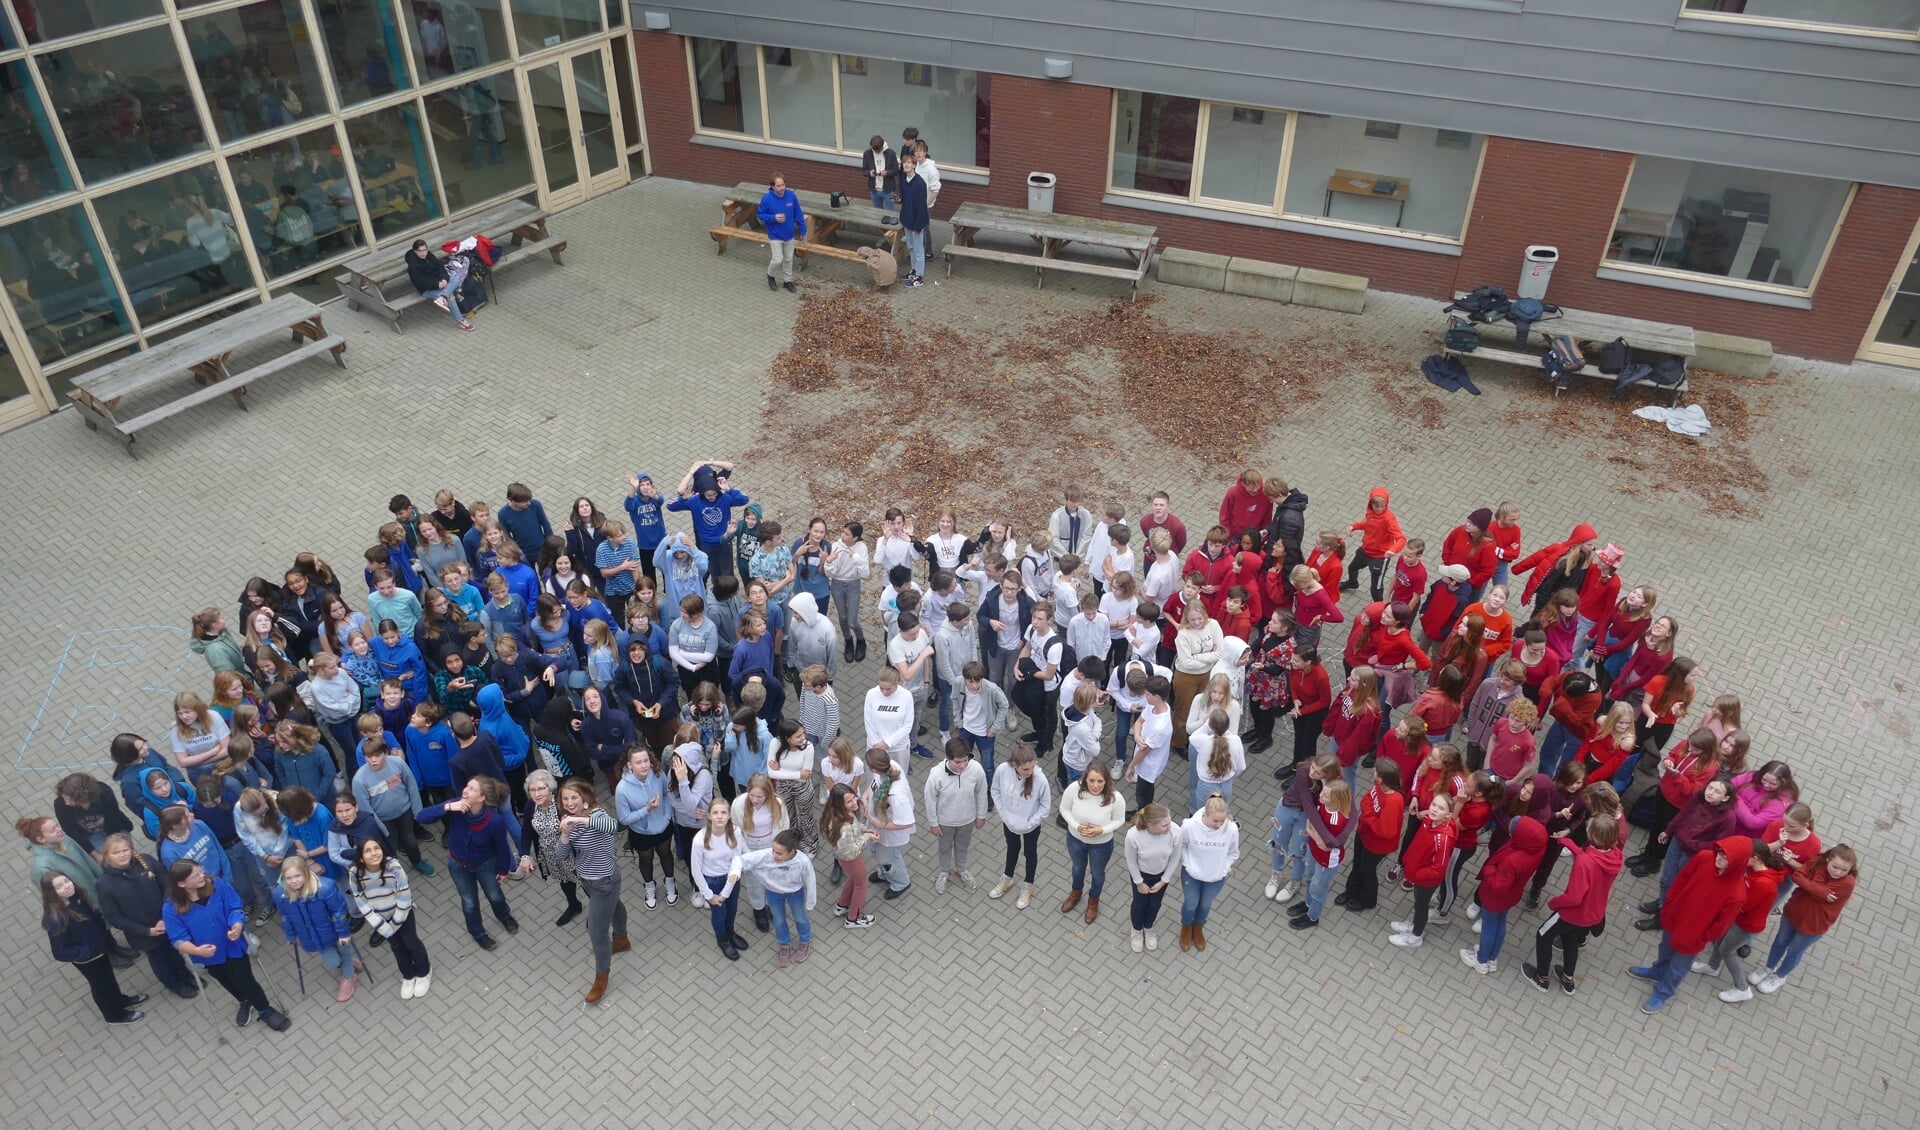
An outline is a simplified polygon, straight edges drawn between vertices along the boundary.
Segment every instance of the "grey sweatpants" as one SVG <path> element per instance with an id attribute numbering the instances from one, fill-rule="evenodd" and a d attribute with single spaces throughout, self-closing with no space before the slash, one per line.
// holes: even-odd
<path id="1" fill-rule="evenodd" d="M 1750 943 L 1754 936 L 1735 924 L 1729 928 L 1725 935 L 1712 947 L 1707 956 L 1708 963 L 1718 970 L 1723 965 L 1729 975 L 1734 989 L 1747 987 L 1747 972 L 1738 951 L 1739 947 Z"/>
<path id="2" fill-rule="evenodd" d="M 939 873 L 954 871 L 967 872 L 970 849 L 975 830 L 972 822 L 959 826 L 941 826 L 939 835 L 935 837 Z"/>
<path id="3" fill-rule="evenodd" d="M 609 971 L 611 960 L 611 934 L 627 934 L 627 915 L 621 896 L 621 879 L 616 865 L 616 870 L 606 878 L 579 880 L 588 900 L 587 925 L 594 954 L 596 974 Z"/>
<path id="4" fill-rule="evenodd" d="M 794 240 L 770 240 L 768 242 L 770 249 L 770 261 L 767 272 L 770 278 L 779 274 L 784 263 L 784 282 L 792 283 L 794 276 Z"/>
<path id="5" fill-rule="evenodd" d="M 847 581 L 829 580 L 830 604 L 836 612 L 843 639 L 859 641 L 865 641 L 860 622 L 860 602 L 861 582 L 857 579 Z"/>

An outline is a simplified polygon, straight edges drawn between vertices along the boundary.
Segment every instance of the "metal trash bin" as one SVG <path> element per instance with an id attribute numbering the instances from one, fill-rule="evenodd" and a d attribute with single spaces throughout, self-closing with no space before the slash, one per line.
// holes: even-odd
<path id="1" fill-rule="evenodd" d="M 1027 179 L 1028 190 L 1029 210 L 1040 212 L 1053 212 L 1054 200 L 1057 178 L 1054 174 L 1036 171 L 1030 173 Z"/>
<path id="2" fill-rule="evenodd" d="M 1529 245 L 1525 250 L 1522 269 L 1516 296 L 1539 299 L 1544 301 L 1552 273 L 1559 256 L 1557 247 L 1545 245 Z"/>

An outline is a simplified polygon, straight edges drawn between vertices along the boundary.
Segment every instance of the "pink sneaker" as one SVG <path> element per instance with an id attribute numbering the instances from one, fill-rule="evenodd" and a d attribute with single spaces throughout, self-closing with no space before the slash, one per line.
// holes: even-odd
<path id="1" fill-rule="evenodd" d="M 777 967 L 781 969 L 787 968 L 790 962 L 791 952 L 789 945 L 782 944 L 778 947 L 777 958 Z"/>
<path id="2" fill-rule="evenodd" d="M 810 942 L 802 941 L 796 944 L 793 956 L 793 960 L 797 963 L 804 963 L 808 958 L 810 951 Z"/>
<path id="3" fill-rule="evenodd" d="M 354 996 L 357 986 L 357 979 L 351 975 L 341 980 L 336 997 L 337 1002 L 344 1003 L 350 1001 Z"/>

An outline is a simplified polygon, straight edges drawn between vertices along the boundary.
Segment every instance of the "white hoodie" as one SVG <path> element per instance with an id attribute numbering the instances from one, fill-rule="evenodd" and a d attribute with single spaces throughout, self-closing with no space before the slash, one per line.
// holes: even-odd
<path id="1" fill-rule="evenodd" d="M 994 804 L 1007 831 L 1017 835 L 1023 835 L 1039 827 L 1052 812 L 1051 785 L 1044 771 L 1036 765 L 1031 781 L 1030 795 L 1025 793 L 1028 783 L 1022 780 L 1012 763 L 1003 762 L 995 770 L 991 789 Z"/>
<path id="2" fill-rule="evenodd" d="M 786 663 L 797 670 L 816 664 L 826 667 L 830 681 L 836 675 L 840 654 L 838 630 L 829 618 L 818 613 L 816 598 L 811 593 L 801 592 L 792 596 L 788 603 L 790 615 L 785 631 Z"/>

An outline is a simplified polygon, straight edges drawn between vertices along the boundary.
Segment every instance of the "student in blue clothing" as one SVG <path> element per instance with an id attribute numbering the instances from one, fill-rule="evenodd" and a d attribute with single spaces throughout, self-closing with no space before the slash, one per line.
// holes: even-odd
<path id="1" fill-rule="evenodd" d="M 507 487 L 507 504 L 496 514 L 496 522 L 525 557 L 536 557 L 545 539 L 555 533 L 541 503 L 533 497 L 529 487 L 522 483 L 514 482 Z"/>
<path id="2" fill-rule="evenodd" d="M 431 702 L 417 705 L 407 727 L 402 733 L 406 765 L 415 781 L 419 795 L 426 804 L 438 803 L 452 796 L 451 760 L 456 746 L 450 727 L 443 720 L 447 711 Z M 361 784 L 357 770 L 353 786 L 358 793 Z"/>
<path id="3" fill-rule="evenodd" d="M 483 621 L 489 642 L 503 635 L 518 638 L 522 636 L 530 620 L 530 611 L 523 598 L 512 592 L 506 578 L 496 572 L 488 577 L 486 584 L 490 599 L 483 611 Z"/>
<path id="4" fill-rule="evenodd" d="M 761 719 L 776 721 L 781 717 L 785 694 L 784 688 L 777 674 L 774 641 L 765 615 L 750 608 L 741 615 L 737 644 L 727 672 L 736 698 L 749 681 L 757 679 L 765 690 L 765 701 L 759 712 Z"/>
<path id="5" fill-rule="evenodd" d="M 455 813 L 459 818 L 447 821 L 447 868 L 460 898 L 467 931 L 483 949 L 493 950 L 497 943 L 486 931 L 479 913 L 479 897 L 484 892 L 496 920 L 511 934 L 520 929 L 500 888 L 499 880 L 518 870 L 531 870 L 531 865 L 521 866 L 514 850 L 515 841 L 504 813 L 488 802 L 489 788 L 500 783 L 485 777 L 474 777 L 466 783 L 459 798 L 421 810 L 422 822 L 436 821 Z"/>
<path id="6" fill-rule="evenodd" d="M 627 476 L 630 489 L 624 504 L 632 523 L 635 543 L 643 571 L 650 578 L 656 578 L 654 552 L 665 538 L 664 501 L 650 475 L 644 471 Z"/>
<path id="7" fill-rule="evenodd" d="M 628 600 L 634 590 L 642 559 L 635 542 L 628 534 L 626 523 L 610 518 L 601 528 L 603 539 L 596 548 L 593 563 L 600 580 L 602 596 L 617 621 L 625 617 Z"/>
<path id="8" fill-rule="evenodd" d="M 504 696 L 499 685 L 482 688 L 476 700 L 481 709 L 480 727 L 492 738 L 500 751 L 507 784 L 511 788 L 514 807 L 519 807 L 525 801 L 524 786 L 527 770 L 526 762 L 531 748 L 528 732 L 520 721 L 509 715 L 504 706 Z M 543 695 L 539 706 L 544 709 L 546 701 Z"/>
<path id="9" fill-rule="evenodd" d="M 378 664 L 383 683 L 397 680 L 407 696 L 414 701 L 423 701 L 428 697 L 430 686 L 427 665 L 417 645 L 404 634 L 400 626 L 393 619 L 381 619 L 378 628 L 378 637 L 370 643 L 373 654 Z"/>
<path id="10" fill-rule="evenodd" d="M 160 816 L 160 835 L 157 845 L 157 855 L 163 867 L 170 867 L 176 860 L 187 859 L 201 866 L 210 874 L 230 883 L 235 882 L 231 862 L 212 830 L 195 816 L 183 803 L 164 809 Z"/>
<path id="11" fill-rule="evenodd" d="M 203 969 L 240 1003 L 235 1023 L 243 1028 L 257 1018 L 279 1033 L 290 1027 L 290 1020 L 272 1007 L 252 971 L 245 931 L 245 913 L 234 888 L 212 876 L 191 861 L 181 860 L 167 870 L 167 897 L 161 916 L 169 942 L 184 956 Z"/>
<path id="12" fill-rule="evenodd" d="M 723 796 L 730 800 L 755 776 L 766 772 L 771 743 L 771 732 L 766 723 L 757 717 L 752 707 L 742 706 L 731 713 L 731 724 L 722 742 L 722 755 L 717 765 L 720 788 Z"/>
<path id="13" fill-rule="evenodd" d="M 618 621 L 607 605 L 597 598 L 592 588 L 583 580 L 577 579 L 568 585 L 566 596 L 569 636 L 578 657 L 583 660 L 588 652 L 583 630 L 587 624 L 595 620 L 601 621 L 610 629 Z"/>
<path id="14" fill-rule="evenodd" d="M 360 963 L 354 955 L 346 902 L 336 880 L 318 874 L 306 860 L 295 855 L 283 863 L 273 896 L 280 911 L 283 933 L 288 942 L 309 953 L 317 954 L 328 969 L 333 970 L 340 979 L 336 1000 L 343 1003 L 353 998 Z"/>
<path id="15" fill-rule="evenodd" d="M 513 594 L 521 599 L 527 609 L 533 608 L 542 594 L 538 572 L 527 563 L 523 551 L 512 541 L 504 541 L 495 552 L 496 564 L 493 575 L 502 577 Z"/>
<path id="16" fill-rule="evenodd" d="M 389 620 L 393 621 L 401 634 L 410 637 L 423 615 L 423 609 L 417 596 L 399 586 L 396 573 L 391 568 L 376 568 L 371 571 L 372 588 L 368 600 L 370 617 L 376 625 Z"/>
<path id="17" fill-rule="evenodd" d="M 654 550 L 653 559 L 658 571 L 661 605 L 665 609 L 681 608 L 686 597 L 697 596 L 704 602 L 711 602 L 712 596 L 707 586 L 711 561 L 707 553 L 691 544 L 686 534 L 677 532 Z"/>
<path id="18" fill-rule="evenodd" d="M 306 789 L 296 786 L 281 791 L 276 798 L 291 844 L 288 857 L 301 856 L 309 860 L 315 868 L 332 877 L 332 866 L 328 851 L 327 831 L 332 819 L 326 808 Z"/>
<path id="19" fill-rule="evenodd" d="M 464 560 L 446 564 L 440 569 L 441 588 L 451 602 L 459 607 L 469 621 L 477 621 L 486 608 L 487 596 L 478 585 L 471 583 L 472 573 Z"/>
<path id="20" fill-rule="evenodd" d="M 176 790 L 184 789 L 187 785 L 185 775 L 172 767 L 160 753 L 151 749 L 143 737 L 130 733 L 122 733 L 115 736 L 110 745 L 110 756 L 113 766 L 112 776 L 119 786 L 122 799 L 129 810 L 137 814 L 142 810 L 142 790 L 148 770 L 158 769 L 176 782 Z"/>
<path id="21" fill-rule="evenodd" d="M 693 464 L 678 485 L 676 498 L 665 509 L 688 512 L 693 520 L 695 545 L 708 555 L 708 565 L 716 575 L 733 574 L 734 566 L 726 541 L 735 526 L 731 511 L 733 507 L 748 505 L 748 496 L 729 485 L 733 463 L 713 460 Z"/>
<path id="22" fill-rule="evenodd" d="M 473 568 L 476 582 L 484 581 L 487 570 L 480 569 L 479 554 L 484 542 L 485 530 L 493 525 L 491 508 L 485 501 L 477 500 L 465 507 L 467 514 L 467 527 L 459 535 L 469 563 Z"/>
<path id="23" fill-rule="evenodd" d="M 377 819 L 388 832 L 398 848 L 424 876 L 435 874 L 432 865 L 423 861 L 419 852 L 416 815 L 424 806 L 421 786 L 409 762 L 392 754 L 383 741 L 366 745 L 366 763 L 352 777 L 352 795 L 360 809 Z M 336 804 L 336 818 L 341 814 Z M 452 736 L 447 732 L 448 745 Z"/>
<path id="24" fill-rule="evenodd" d="M 763 227 L 770 250 L 770 260 L 767 272 L 768 290 L 776 290 L 783 286 L 789 293 L 797 293 L 793 267 L 794 245 L 796 240 L 804 240 L 807 235 L 807 220 L 804 209 L 796 193 L 789 189 L 783 176 L 774 175 L 758 206 L 758 218 Z M 784 283 L 776 280 L 784 266 Z"/>

